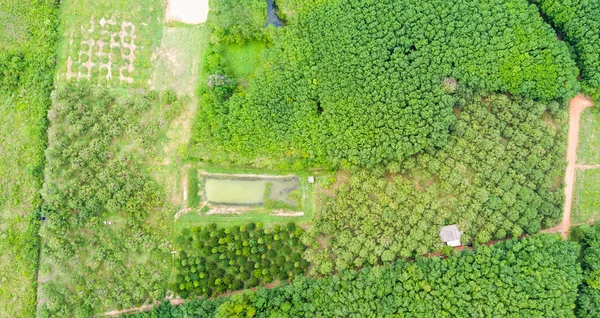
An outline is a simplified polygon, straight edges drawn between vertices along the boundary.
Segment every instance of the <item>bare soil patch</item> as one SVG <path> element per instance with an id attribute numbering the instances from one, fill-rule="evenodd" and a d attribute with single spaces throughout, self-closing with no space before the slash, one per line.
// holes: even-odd
<path id="1" fill-rule="evenodd" d="M 175 21 L 191 24 L 199 24 L 203 23 L 207 20 L 209 9 L 209 0 L 169 0 L 167 5 L 166 16 L 166 22 Z"/>
<path id="2" fill-rule="evenodd" d="M 304 212 L 296 212 L 280 210 L 277 210 L 270 214 L 272 216 L 291 217 L 293 217 L 304 216 Z"/>

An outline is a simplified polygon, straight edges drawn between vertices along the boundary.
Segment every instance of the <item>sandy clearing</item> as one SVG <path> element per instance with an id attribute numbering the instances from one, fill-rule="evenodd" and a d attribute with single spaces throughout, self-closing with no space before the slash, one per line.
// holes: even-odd
<path id="1" fill-rule="evenodd" d="M 189 24 L 200 24 L 206 22 L 210 8 L 209 7 L 209 0 L 169 0 L 166 11 L 166 22 L 173 21 L 177 21 Z"/>

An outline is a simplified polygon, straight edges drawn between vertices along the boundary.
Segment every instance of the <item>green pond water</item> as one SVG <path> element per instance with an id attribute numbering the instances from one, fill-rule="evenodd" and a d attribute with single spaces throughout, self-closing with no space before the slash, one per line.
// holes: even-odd
<path id="1" fill-rule="evenodd" d="M 268 183 L 272 183 L 269 199 L 271 200 L 284 202 L 290 204 L 295 204 L 297 203 L 287 197 L 288 194 L 299 187 L 299 179 L 257 179 L 253 180 L 233 179 L 220 179 L 208 177 L 205 183 L 205 194 L 208 201 L 214 203 L 242 205 L 254 205 L 263 204 L 265 191 Z"/>

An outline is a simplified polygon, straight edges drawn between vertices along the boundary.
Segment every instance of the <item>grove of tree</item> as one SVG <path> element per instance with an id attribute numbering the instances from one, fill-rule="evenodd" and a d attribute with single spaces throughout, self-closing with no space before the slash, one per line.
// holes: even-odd
<path id="1" fill-rule="evenodd" d="M 563 241 L 556 235 L 540 235 L 535 237 L 500 242 L 492 246 L 482 246 L 472 251 L 468 249 L 447 258 L 418 258 L 413 262 L 400 261 L 388 266 L 376 267 L 366 267 L 359 271 L 351 270 L 324 278 L 298 278 L 291 284 L 271 289 L 260 289 L 255 292 L 246 292 L 225 298 L 192 300 L 174 308 L 168 301 L 146 313 L 133 314 L 134 317 L 220 317 L 386 317 L 399 316 L 422 317 L 465 317 L 516 316 L 538 317 L 551 316 L 572 317 L 574 304 L 577 297 L 577 288 L 582 279 L 581 268 L 578 262 L 579 246 L 576 242 Z"/>
<path id="2" fill-rule="evenodd" d="M 503 92 L 538 100 L 567 99 L 579 90 L 578 71 L 565 43 L 558 41 L 552 28 L 540 17 L 536 7 L 520 0 L 393 1 L 334 0 L 330 1 L 303 1 L 295 22 L 276 30 L 271 27 L 263 30 L 263 40 L 270 42 L 270 47 L 265 54 L 263 66 L 257 69 L 247 88 L 237 86 L 220 51 L 222 44 L 232 40 L 228 32 L 214 27 L 211 52 L 206 59 L 205 71 L 207 78 L 195 129 L 194 142 L 207 143 L 243 157 L 273 157 L 302 162 L 306 165 L 348 165 L 372 168 L 381 164 L 401 161 L 416 153 L 441 148 L 449 143 L 449 128 L 455 120 L 452 110 L 455 101 L 452 93 L 458 84 L 475 89 Z"/>

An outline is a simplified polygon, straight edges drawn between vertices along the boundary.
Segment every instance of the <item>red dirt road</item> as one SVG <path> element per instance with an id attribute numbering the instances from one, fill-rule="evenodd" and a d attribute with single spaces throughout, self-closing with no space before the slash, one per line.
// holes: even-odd
<path id="1" fill-rule="evenodd" d="M 567 167 L 565 177 L 565 183 L 566 185 L 564 190 L 565 198 L 563 217 L 561 224 L 553 228 L 545 230 L 542 232 L 551 233 L 560 232 L 565 239 L 568 237 L 568 234 L 571 223 L 571 216 L 576 167 L 577 167 L 577 151 L 579 135 L 580 122 L 580 118 L 582 111 L 589 107 L 593 106 L 593 103 L 588 99 L 580 94 L 570 100 L 569 126 L 567 148 Z"/>

